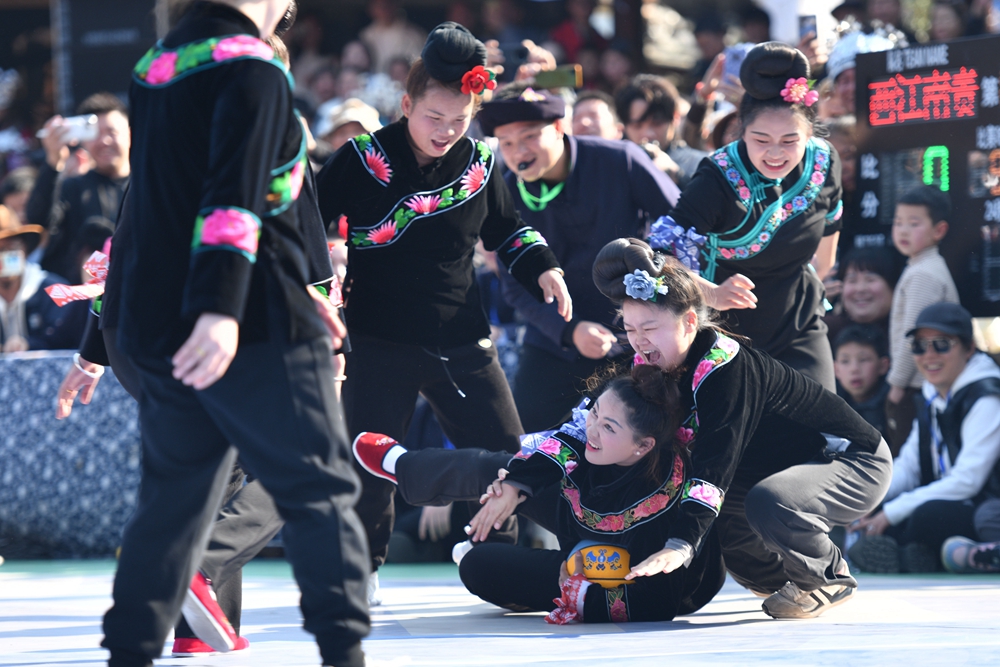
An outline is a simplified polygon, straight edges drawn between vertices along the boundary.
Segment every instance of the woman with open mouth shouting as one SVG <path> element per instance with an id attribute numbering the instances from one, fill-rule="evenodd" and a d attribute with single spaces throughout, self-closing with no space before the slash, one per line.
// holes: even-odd
<path id="1" fill-rule="evenodd" d="M 849 524 L 875 508 L 886 492 L 891 478 L 891 455 L 881 435 L 834 393 L 765 353 L 749 347 L 714 324 L 695 277 L 676 261 L 636 239 L 619 239 L 605 246 L 594 263 L 594 280 L 601 292 L 621 308 L 625 330 L 636 355 L 635 364 L 648 364 L 678 374 L 683 416 L 676 437 L 685 444 L 691 461 L 677 519 L 672 525 L 665 548 L 632 569 L 633 577 L 672 572 L 689 563 L 713 528 L 721 542 L 727 569 L 739 583 L 765 599 L 763 610 L 774 618 L 810 618 L 851 599 L 857 586 L 841 553 L 828 536 L 831 526 Z"/>
<path id="2" fill-rule="evenodd" d="M 727 313 L 727 328 L 752 340 L 755 346 L 833 390 L 835 386 L 831 348 L 826 336 L 823 278 L 834 264 L 842 213 L 839 155 L 831 144 L 817 136 L 817 93 L 811 89 L 809 61 L 793 47 L 771 41 L 751 49 L 741 66 L 740 79 L 746 91 L 739 108 L 742 137 L 704 159 L 670 217 L 654 223 L 649 242 L 654 248 L 669 248 L 690 269 L 701 274 L 709 304 L 719 310 L 742 309 L 737 313 Z"/>
<path id="3" fill-rule="evenodd" d="M 449 439 L 457 446 L 516 452 L 522 428 L 510 390 L 489 337 L 490 329 L 480 298 L 472 262 L 475 245 L 480 238 L 512 275 L 539 300 L 558 303 L 559 314 L 568 321 L 572 318 L 572 303 L 558 263 L 543 237 L 519 218 L 507 186 L 495 172 L 497 165 L 490 147 L 465 135 L 485 91 L 497 87 L 492 73 L 485 68 L 486 48 L 466 28 L 448 21 L 433 30 L 407 78 L 401 120 L 373 133 L 357 136 L 335 153 L 318 176 L 319 207 L 327 224 L 347 215 L 348 272 L 346 278 L 346 318 L 350 325 L 352 351 L 348 354 L 343 399 L 348 429 L 353 434 L 373 430 L 402 440 L 420 394 L 427 398 Z M 384 563 L 393 522 L 392 485 L 363 473 L 363 491 L 356 509 L 366 527 L 375 568 Z M 379 601 L 372 582 L 371 602 Z"/>

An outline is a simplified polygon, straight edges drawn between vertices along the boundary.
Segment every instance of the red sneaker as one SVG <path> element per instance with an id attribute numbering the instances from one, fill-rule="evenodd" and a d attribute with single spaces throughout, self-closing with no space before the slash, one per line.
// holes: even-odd
<path id="1" fill-rule="evenodd" d="M 207 644 L 196 638 L 175 638 L 172 651 L 172 657 L 202 657 L 216 655 L 219 653 Z M 243 637 L 237 637 L 236 643 L 231 652 L 243 651 L 249 647 L 249 641 Z"/>
<path id="2" fill-rule="evenodd" d="M 194 576 L 187 592 L 182 608 L 184 617 L 196 635 L 205 643 L 213 649 L 220 652 L 227 652 L 233 650 L 238 638 L 233 628 L 218 604 L 210 581 L 198 571 Z"/>
<path id="3" fill-rule="evenodd" d="M 382 434 L 366 432 L 362 432 L 355 439 L 353 445 L 353 451 L 356 458 L 362 467 L 371 474 L 396 484 L 397 480 L 395 475 L 384 470 L 382 464 L 385 457 L 392 447 L 400 444 L 393 439 Z"/>

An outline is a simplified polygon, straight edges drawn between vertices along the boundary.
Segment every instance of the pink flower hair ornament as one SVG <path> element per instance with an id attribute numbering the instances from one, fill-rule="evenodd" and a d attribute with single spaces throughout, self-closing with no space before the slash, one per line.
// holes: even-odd
<path id="1" fill-rule="evenodd" d="M 789 78 L 780 93 L 783 100 L 791 104 L 800 103 L 809 108 L 819 100 L 819 96 L 818 92 L 812 89 L 815 81 L 800 77 L 798 78 Z"/>

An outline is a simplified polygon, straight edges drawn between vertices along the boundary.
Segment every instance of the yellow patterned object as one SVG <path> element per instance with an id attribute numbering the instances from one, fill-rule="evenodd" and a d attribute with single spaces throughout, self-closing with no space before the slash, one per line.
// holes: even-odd
<path id="1" fill-rule="evenodd" d="M 615 588 L 623 584 L 629 584 L 633 581 L 626 581 L 624 577 L 630 570 L 630 556 L 627 550 L 621 547 L 603 544 L 585 547 L 579 550 L 583 560 L 583 574 L 590 582 L 599 584 L 605 588 Z M 576 574 L 575 558 L 569 558 L 567 565 L 570 574 Z"/>

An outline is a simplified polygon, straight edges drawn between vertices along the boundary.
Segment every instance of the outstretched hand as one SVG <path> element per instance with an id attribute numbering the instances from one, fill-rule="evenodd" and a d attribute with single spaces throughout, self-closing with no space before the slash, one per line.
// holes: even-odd
<path id="1" fill-rule="evenodd" d="M 679 568 L 684 564 L 686 557 L 683 553 L 674 549 L 667 548 L 655 553 L 631 569 L 630 573 L 626 575 L 625 579 L 630 580 L 640 576 L 651 576 L 662 573 L 669 573 Z"/>
<path id="2" fill-rule="evenodd" d="M 707 296 L 708 305 L 716 310 L 721 311 L 733 309 L 756 309 L 757 298 L 752 291 L 756 285 L 748 278 L 741 274 L 735 274 L 722 283 L 714 287 Z"/>
<path id="3" fill-rule="evenodd" d="M 572 300 L 565 282 L 561 273 L 554 269 L 550 269 L 541 274 L 538 279 L 538 285 L 543 290 L 544 299 L 546 303 L 558 302 L 558 313 L 568 323 L 572 318 Z"/>

